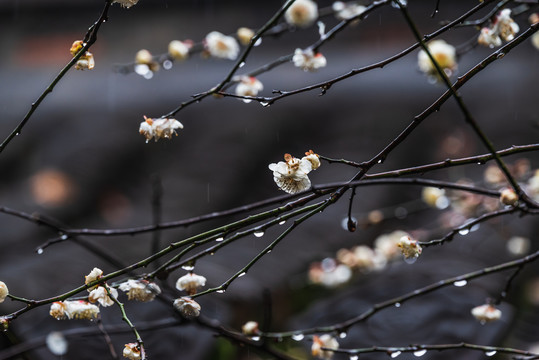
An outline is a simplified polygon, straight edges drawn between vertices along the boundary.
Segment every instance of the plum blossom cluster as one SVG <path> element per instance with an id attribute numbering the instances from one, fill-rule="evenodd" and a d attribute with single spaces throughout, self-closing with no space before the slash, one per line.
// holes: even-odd
<path id="1" fill-rule="evenodd" d="M 234 37 L 225 35 L 217 31 L 213 31 L 207 34 L 203 42 L 207 54 L 216 58 L 226 59 L 231 60 L 235 60 L 239 53 L 240 48 L 238 42 Z"/>
<path id="2" fill-rule="evenodd" d="M 417 240 L 413 239 L 409 236 L 403 236 L 396 245 L 400 248 L 406 262 L 411 263 L 415 262 L 422 252 L 422 249 Z"/>
<path id="3" fill-rule="evenodd" d="M 303 50 L 297 47 L 293 56 L 292 60 L 295 66 L 305 71 L 315 71 L 327 65 L 327 61 L 323 54 L 319 52 L 315 53 L 312 49 L 307 49 Z"/>
<path id="4" fill-rule="evenodd" d="M 335 352 L 331 350 L 337 350 L 339 347 L 339 343 L 335 338 L 328 334 L 324 334 L 320 336 L 314 335 L 313 338 L 313 343 L 311 347 L 311 354 L 315 357 L 320 359 L 329 360 L 333 358 L 334 353 Z"/>
<path id="5" fill-rule="evenodd" d="M 95 65 L 95 61 L 92 53 L 86 51 L 77 61 L 75 65 L 75 69 L 80 70 L 89 70 L 93 69 Z M 84 47 L 85 43 L 81 40 L 76 40 L 72 45 L 70 49 L 70 53 L 74 56 L 78 54 L 80 50 Z"/>
<path id="6" fill-rule="evenodd" d="M 4 282 L 0 281 L 0 303 L 4 302 L 9 293 L 9 291 L 7 286 Z"/>
<path id="7" fill-rule="evenodd" d="M 500 319 L 502 314 L 501 310 L 497 309 L 494 305 L 490 304 L 486 304 L 475 307 L 471 310 L 471 314 L 479 321 L 483 324 L 489 322 L 495 321 Z"/>
<path id="8" fill-rule="evenodd" d="M 273 173 L 274 181 L 280 189 L 288 193 L 293 194 L 309 189 L 311 186 L 311 182 L 308 175 L 311 171 L 319 168 L 320 164 L 319 155 L 315 154 L 312 150 L 308 150 L 303 158 L 299 159 L 294 157 L 288 153 L 284 155 L 285 162 L 272 163 L 268 167 Z"/>
<path id="9" fill-rule="evenodd" d="M 502 45 L 502 40 L 507 42 L 513 40 L 515 36 L 519 31 L 519 26 L 511 17 L 511 9 L 502 9 L 493 19 L 489 27 L 483 27 L 480 31 L 478 42 L 481 45 L 493 48 Z"/>
<path id="10" fill-rule="evenodd" d="M 257 96 L 259 92 L 263 90 L 263 85 L 257 78 L 248 76 L 241 76 L 235 90 L 235 94 L 239 96 L 253 96 L 251 97 Z M 248 103 L 252 101 L 249 99 L 242 99 L 243 102 Z"/>
<path id="11" fill-rule="evenodd" d="M 157 141 L 162 138 L 171 139 L 173 135 L 177 135 L 176 129 L 183 129 L 183 124 L 177 120 L 173 118 L 149 118 L 145 116 L 144 117 L 145 120 L 140 124 L 139 133 L 145 137 L 147 142 L 153 138 Z"/>
<path id="12" fill-rule="evenodd" d="M 128 296 L 128 300 L 133 300 L 143 302 L 149 302 L 154 300 L 156 295 L 160 294 L 161 290 L 158 285 L 152 282 L 145 280 L 138 280 L 130 279 L 118 285 L 118 289 L 125 292 Z"/>
<path id="13" fill-rule="evenodd" d="M 176 288 L 181 291 L 186 291 L 189 296 L 182 297 L 174 300 L 173 305 L 176 310 L 184 317 L 189 319 L 190 318 L 198 317 L 200 315 L 201 307 L 197 302 L 190 297 L 191 296 L 196 294 L 199 288 L 205 286 L 206 280 L 205 276 L 198 275 L 190 271 L 189 273 L 179 278 L 176 282 Z"/>
<path id="14" fill-rule="evenodd" d="M 85 319 L 89 320 L 96 319 L 99 313 L 99 307 L 90 303 L 86 301 L 80 300 L 66 300 L 64 301 L 53 302 L 50 308 L 49 314 L 53 317 L 58 320 L 71 319 Z"/>
<path id="15" fill-rule="evenodd" d="M 457 60 L 455 47 L 442 40 L 434 40 L 427 43 L 427 48 L 440 68 L 444 71 L 447 76 L 453 75 L 457 69 Z M 418 66 L 420 70 L 434 80 L 440 81 L 441 79 L 434 64 L 433 63 L 426 52 L 423 49 L 418 52 Z"/>
<path id="16" fill-rule="evenodd" d="M 401 252 L 398 245 L 403 237 L 409 237 L 409 234 L 401 230 L 397 230 L 390 233 L 381 235 L 375 239 L 374 243 L 372 248 L 366 245 L 359 245 L 348 249 L 344 248 L 337 251 L 336 255 L 336 259 L 328 258 L 321 261 L 311 264 L 309 271 L 309 282 L 327 287 L 333 287 L 338 286 L 347 282 L 352 278 L 354 272 L 365 274 L 374 271 L 380 271 L 384 269 L 390 261 L 394 261 L 401 258 Z"/>
<path id="17" fill-rule="evenodd" d="M 124 357 L 131 360 L 139 360 L 142 358 L 140 346 L 136 343 L 128 343 L 127 345 L 126 343 L 122 353 L 123 357 Z"/>

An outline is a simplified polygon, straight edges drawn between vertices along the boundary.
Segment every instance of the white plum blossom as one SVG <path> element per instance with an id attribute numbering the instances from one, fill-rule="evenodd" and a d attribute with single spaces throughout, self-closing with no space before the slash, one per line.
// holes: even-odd
<path id="1" fill-rule="evenodd" d="M 144 302 L 148 302 L 154 300 L 155 296 L 161 293 L 161 290 L 157 284 L 149 282 L 145 280 L 136 280 L 130 279 L 118 285 L 118 289 L 127 293 L 128 300 L 134 300 Z"/>
<path id="2" fill-rule="evenodd" d="M 4 302 L 9 293 L 9 292 L 8 288 L 4 282 L 0 281 L 0 303 Z"/>
<path id="3" fill-rule="evenodd" d="M 239 53 L 240 48 L 238 43 L 234 37 L 228 36 L 216 31 L 213 31 L 206 35 L 204 42 L 205 49 L 209 52 L 210 55 L 214 57 L 232 60 L 236 59 Z"/>
<path id="4" fill-rule="evenodd" d="M 87 299 L 92 303 L 98 302 L 104 307 L 106 307 L 114 305 L 114 300 L 110 298 L 105 287 L 103 286 L 99 286 L 91 291 Z M 118 293 L 116 289 L 109 287 L 109 291 L 114 298 L 118 298 Z"/>
<path id="5" fill-rule="evenodd" d="M 192 299 L 188 297 L 183 297 L 175 300 L 173 304 L 174 308 L 179 311 L 182 316 L 189 319 L 200 316 L 201 306 L 197 302 Z"/>
<path id="6" fill-rule="evenodd" d="M 471 310 L 471 314 L 479 321 L 482 323 L 490 322 L 498 320 L 501 318 L 502 312 L 494 306 L 490 304 L 486 304 L 479 306 L 475 307 Z"/>
<path id="7" fill-rule="evenodd" d="M 59 320 L 68 319 L 94 319 L 98 317 L 99 311 L 99 307 L 88 302 L 81 300 L 77 300 L 71 301 L 67 300 L 65 301 L 60 301 L 52 303 L 49 314 L 53 317 Z"/>
<path id="8" fill-rule="evenodd" d="M 301 159 L 302 160 L 296 158 L 289 154 L 284 155 L 285 162 L 273 163 L 267 167 L 273 172 L 274 180 L 280 189 L 288 193 L 292 194 L 309 189 L 311 185 L 311 182 L 307 174 L 313 170 L 313 162 L 318 169 L 319 163 L 314 160 L 313 156 L 318 158 L 318 155 L 312 153 L 305 153 L 309 154 Z"/>
<path id="9" fill-rule="evenodd" d="M 249 28 L 245 27 L 241 27 L 237 30 L 236 34 L 239 40 L 242 45 L 248 45 L 255 34 L 253 30 Z"/>
<path id="10" fill-rule="evenodd" d="M 184 42 L 177 40 L 173 40 L 169 43 L 168 48 L 168 53 L 171 58 L 175 60 L 180 60 L 178 61 L 184 60 L 189 56 L 189 52 L 192 45 L 190 42 Z"/>
<path id="11" fill-rule="evenodd" d="M 172 135 L 177 135 L 176 130 L 179 129 L 183 129 L 183 125 L 177 120 L 173 118 L 157 118 L 155 119 L 144 116 L 145 121 L 141 122 L 139 129 L 139 133 L 145 136 L 147 142 L 153 138 L 157 141 L 161 138 L 165 138 L 168 139 L 172 138 Z"/>
<path id="12" fill-rule="evenodd" d="M 332 4 L 332 8 L 335 13 L 335 16 L 340 20 L 347 20 L 363 13 L 366 9 L 366 7 L 352 2 L 346 3 L 341 1 L 337 1 Z"/>
<path id="13" fill-rule="evenodd" d="M 257 96 L 259 92 L 263 90 L 263 84 L 259 80 L 254 77 L 242 76 L 235 90 L 235 94 L 239 96 Z M 242 102 L 248 103 L 252 101 L 249 99 L 240 99 L 244 101 Z"/>
<path id="14" fill-rule="evenodd" d="M 449 206 L 449 200 L 445 194 L 445 190 L 440 188 L 432 187 L 424 187 L 422 191 L 422 200 L 428 205 L 439 209 L 443 209 Z"/>
<path id="15" fill-rule="evenodd" d="M 304 50 L 297 48 L 293 56 L 292 60 L 295 66 L 305 71 L 314 71 L 327 65 L 327 61 L 325 57 L 319 52 L 315 54 L 312 49 L 308 49 Z"/>
<path id="16" fill-rule="evenodd" d="M 122 7 L 129 8 L 137 4 L 139 0 L 115 0 L 111 3 L 117 3 L 121 5 Z"/>
<path id="17" fill-rule="evenodd" d="M 123 350 L 123 357 L 124 357 L 131 360 L 139 360 L 142 358 L 141 355 L 141 351 L 137 343 L 127 343 L 129 344 L 125 344 L 125 346 Z"/>
<path id="18" fill-rule="evenodd" d="M 535 201 L 539 201 L 539 169 L 535 170 L 534 174 L 528 181 L 526 185 L 526 190 L 529 194 Z"/>
<path id="19" fill-rule="evenodd" d="M 316 357 L 321 359 L 328 360 L 332 359 L 334 352 L 330 350 L 323 350 L 322 348 L 337 350 L 339 347 L 339 343 L 335 338 L 328 334 L 326 334 L 319 336 L 313 336 L 313 343 L 311 349 L 312 355 Z"/>
<path id="20" fill-rule="evenodd" d="M 304 28 L 310 26 L 317 20 L 318 16 L 318 6 L 314 1 L 310 0 L 297 0 L 285 11 L 285 19 L 288 24 Z"/>
<path id="21" fill-rule="evenodd" d="M 518 24 L 511 18 L 511 9 L 502 9 L 496 16 L 489 27 L 483 27 L 478 38 L 478 43 L 483 46 L 494 47 L 501 46 L 502 40 L 507 42 L 513 40 L 515 35 L 520 31 Z"/>
<path id="22" fill-rule="evenodd" d="M 181 291 L 181 290 L 185 290 L 190 296 L 196 294 L 198 288 L 205 286 L 206 278 L 203 276 L 192 273 L 188 273 L 177 280 L 176 284 L 176 288 Z"/>
<path id="23" fill-rule="evenodd" d="M 451 76 L 456 71 L 457 67 L 456 51 L 455 47 L 447 43 L 443 40 L 433 40 L 426 45 L 429 51 L 441 69 L 445 72 L 447 76 Z M 427 53 L 422 49 L 418 54 L 418 68 L 424 73 L 439 79 L 439 74 L 438 74 L 435 66 L 430 59 Z"/>
<path id="24" fill-rule="evenodd" d="M 402 236 L 397 245 L 400 249 L 406 261 L 410 263 L 414 261 L 421 255 L 422 249 L 417 240 L 412 239 L 410 236 Z"/>
<path id="25" fill-rule="evenodd" d="M 384 255 L 385 258 L 389 261 L 396 259 L 401 256 L 398 245 L 397 245 L 402 237 L 409 236 L 409 234 L 404 231 L 400 230 L 396 230 L 387 234 L 383 234 L 377 237 L 374 242 L 374 247 L 376 251 Z"/>
<path id="26" fill-rule="evenodd" d="M 92 271 L 87 275 L 85 277 L 85 284 L 87 285 L 92 282 L 97 280 L 102 277 L 103 273 L 104 272 L 100 269 L 96 267 L 94 267 Z M 88 289 L 88 291 L 89 291 L 97 287 L 99 285 L 97 285 Z"/>
<path id="27" fill-rule="evenodd" d="M 513 206 L 517 204 L 519 199 L 518 195 L 516 194 L 514 190 L 509 188 L 506 188 L 501 191 L 500 200 L 500 202 L 505 205 Z"/>
<path id="28" fill-rule="evenodd" d="M 75 65 L 75 70 L 89 70 L 93 69 L 95 65 L 95 61 L 92 53 L 86 51 L 77 61 Z M 70 49 L 72 56 L 77 55 L 80 50 L 84 47 L 85 43 L 81 40 L 76 40 L 72 45 Z"/>
<path id="29" fill-rule="evenodd" d="M 48 348 L 53 354 L 58 356 L 65 355 L 67 352 L 68 347 L 68 343 L 66 339 L 61 332 L 57 331 L 53 331 L 48 334 L 46 338 L 46 344 Z"/>
<path id="30" fill-rule="evenodd" d="M 258 322 L 253 321 L 249 321 L 243 325 L 242 328 L 242 333 L 246 335 L 255 335 L 259 333 L 260 331 Z"/>

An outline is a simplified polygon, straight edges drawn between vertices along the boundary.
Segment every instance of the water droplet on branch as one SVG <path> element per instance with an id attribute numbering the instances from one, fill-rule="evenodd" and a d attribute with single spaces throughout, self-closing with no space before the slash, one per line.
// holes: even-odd
<path id="1" fill-rule="evenodd" d="M 264 235 L 264 231 L 260 230 L 258 231 L 256 231 L 252 234 L 254 234 L 254 236 L 259 238 L 263 236 Z"/>
<path id="2" fill-rule="evenodd" d="M 457 287 L 462 287 L 466 285 L 467 285 L 467 280 L 458 280 L 460 281 L 456 281 L 452 284 Z"/>
<path id="3" fill-rule="evenodd" d="M 489 357 L 493 356 L 498 352 L 494 350 L 492 351 L 485 352 L 485 355 Z"/>
<path id="4" fill-rule="evenodd" d="M 413 352 L 414 356 L 419 357 L 420 357 L 427 353 L 427 350 L 425 349 L 421 349 L 423 350 L 420 350 Z"/>
<path id="5" fill-rule="evenodd" d="M 292 339 L 296 341 L 300 341 L 304 339 L 304 335 L 302 334 L 295 334 L 291 336 Z"/>
<path id="6" fill-rule="evenodd" d="M 393 352 L 390 354 L 391 358 L 395 358 L 399 356 L 401 353 L 401 351 L 397 351 Z"/>

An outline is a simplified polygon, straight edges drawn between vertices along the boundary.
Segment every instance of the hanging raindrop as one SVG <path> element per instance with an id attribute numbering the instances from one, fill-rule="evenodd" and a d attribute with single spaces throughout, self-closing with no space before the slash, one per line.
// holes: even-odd
<path id="1" fill-rule="evenodd" d="M 401 307 L 401 303 L 398 302 L 393 305 L 398 308 Z"/>
<path id="2" fill-rule="evenodd" d="M 414 256 L 412 257 L 408 257 L 406 258 L 405 256 L 404 261 L 408 264 L 412 264 L 416 262 L 418 258 L 419 257 Z"/>
<path id="3" fill-rule="evenodd" d="M 458 280 L 460 281 L 456 281 L 452 284 L 457 287 L 462 287 L 466 285 L 467 285 L 467 280 Z"/>
<path id="4" fill-rule="evenodd" d="M 225 239 L 222 237 L 218 237 L 218 238 L 214 240 L 217 242 L 221 242 Z"/>
<path id="5" fill-rule="evenodd" d="M 286 222 L 286 220 L 283 220 L 278 223 L 280 225 L 284 225 Z"/>
<path id="6" fill-rule="evenodd" d="M 390 354 L 391 358 L 395 358 L 399 356 L 401 353 L 401 351 L 397 351 L 393 352 Z"/>
<path id="7" fill-rule="evenodd" d="M 495 350 L 486 352 L 485 351 L 485 355 L 488 357 L 494 356 L 497 352 L 498 351 Z"/>
<path id="8" fill-rule="evenodd" d="M 420 350 L 413 352 L 414 356 L 419 357 L 423 356 L 427 351 L 426 349 L 421 349 L 423 350 Z"/>
<path id="9" fill-rule="evenodd" d="M 466 229 L 463 229 L 459 230 L 459 234 L 463 236 L 467 235 L 470 231 L 467 227 Z"/>
<path id="10" fill-rule="evenodd" d="M 246 272 L 243 272 L 239 274 L 238 277 L 242 277 L 246 275 Z"/>
<path id="11" fill-rule="evenodd" d="M 220 294 L 225 293 L 225 290 L 224 289 L 221 289 L 216 291 L 218 293 L 222 293 Z"/>
<path id="12" fill-rule="evenodd" d="M 291 336 L 292 339 L 296 341 L 300 341 L 304 339 L 304 335 L 302 334 L 295 334 Z"/>
<path id="13" fill-rule="evenodd" d="M 256 231 L 253 233 L 255 237 L 258 237 L 259 238 L 263 236 L 264 235 L 264 231 L 263 231 L 259 230 L 261 231 Z"/>
<path id="14" fill-rule="evenodd" d="M 39 255 L 43 254 L 44 250 L 42 248 L 38 248 L 36 252 L 37 252 L 38 256 Z"/>
<path id="15" fill-rule="evenodd" d="M 181 267 L 183 270 L 190 271 L 194 270 L 194 265 L 192 264 L 184 264 L 186 265 L 182 265 Z"/>
<path id="16" fill-rule="evenodd" d="M 339 338 L 343 339 L 347 337 L 347 333 L 346 332 L 342 332 L 340 333 L 339 334 Z"/>

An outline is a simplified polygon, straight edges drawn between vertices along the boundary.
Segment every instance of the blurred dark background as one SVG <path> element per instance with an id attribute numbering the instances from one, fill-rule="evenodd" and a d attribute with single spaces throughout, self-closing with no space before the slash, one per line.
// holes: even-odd
<path id="1" fill-rule="evenodd" d="M 218 83 L 234 63 L 195 56 L 147 80 L 133 73 L 126 75 L 113 72 L 114 65 L 132 62 L 137 51 L 144 48 L 155 54 L 165 53 L 170 39 L 199 41 L 212 30 L 233 34 L 239 26 L 258 28 L 279 8 L 281 1 L 143 1 L 128 10 L 113 5 L 92 49 L 97 65 L 93 71 L 70 71 L 36 112 L 22 132 L 0 155 L 0 206 L 49 216 L 75 228 L 124 228 L 152 223 L 152 180 L 159 179 L 163 189 L 162 221 L 171 221 L 223 210 L 279 195 L 267 166 L 288 152 L 298 156 L 308 149 L 329 157 L 363 161 L 370 159 L 443 92 L 443 87 L 429 83 L 416 67 L 417 51 L 387 66 L 337 83 L 322 97 L 317 90 L 287 98 L 267 107 L 230 98 L 206 100 L 182 110 L 177 117 L 185 127 L 175 139 L 146 143 L 137 131 L 143 115 L 156 118 Z M 345 198 L 300 227 L 223 294 L 214 294 L 200 299 L 204 314 L 238 330 L 248 319 L 261 322 L 271 309 L 272 321 L 264 330 L 289 330 L 340 322 L 383 301 L 439 280 L 516 258 L 506 251 L 505 241 L 514 234 L 531 239 L 531 251 L 537 251 L 537 220 L 514 216 L 483 224 L 479 230 L 439 248 L 429 248 L 413 267 L 397 261 L 381 272 L 355 276 L 349 284 L 335 289 L 324 289 L 307 283 L 309 263 L 333 256 L 339 248 L 372 243 L 377 236 L 398 229 L 439 236 L 442 212 L 421 206 L 419 187 L 386 186 L 359 188 L 352 213 L 361 221 L 371 210 L 405 208 L 411 213 L 405 218 L 390 216 L 379 224 L 350 233 L 340 226 L 349 206 Z M 500 322 L 483 326 L 470 317 L 469 310 L 502 291 L 507 272 L 471 282 L 464 288 L 450 288 L 413 300 L 398 309 L 384 311 L 354 328 L 339 342 L 345 348 L 462 342 L 529 348 L 537 344 L 539 292 L 535 265 L 525 268 L 502 307 L 504 314 Z M 0 1 L 0 82 L 0 138 L 5 138 L 19 122 L 32 104 L 70 58 L 69 48 L 99 16 L 104 2 L 95 0 L 59 1 L 5 1 Z M 539 51 L 528 41 L 480 73 L 460 91 L 468 107 L 498 149 L 539 140 L 538 86 Z M 35 249 L 58 234 L 24 220 L 0 213 L 0 277 L 14 295 L 32 299 L 51 297 L 80 285 L 94 265 L 110 273 L 114 268 L 71 240 L 51 247 L 38 256 Z M 399 11 L 386 6 L 374 12 L 360 24 L 345 30 L 321 49 L 329 65 L 315 73 L 305 73 L 288 63 L 260 76 L 265 88 L 262 94 L 302 87 L 387 58 L 415 42 Z M 438 112 L 431 115 L 375 172 L 486 152 L 451 100 Z M 166 328 L 142 334 L 151 357 L 203 359 L 257 359 L 257 354 L 230 348 L 210 332 L 192 325 Z M 249 237 L 197 263 L 195 271 L 208 278 L 209 287 L 218 285 L 239 269 L 280 233 L 276 228 L 261 238 Z M 39 338 L 53 331 L 88 325 L 81 321 L 55 322 L 45 306 L 19 317 L 1 343 L 7 355 L 9 343 Z M 241 74 L 308 45 L 319 37 L 315 26 L 266 40 L 252 52 Z M 436 1 L 410 1 L 410 10 L 423 34 L 430 32 L 476 5 L 477 1 L 441 2 L 439 14 L 431 19 Z M 128 264 L 150 255 L 152 234 L 134 236 L 85 238 Z M 111 357 L 100 336 L 73 336 L 65 360 Z M 127 304 L 134 323 L 173 317 L 169 304 Z M 424 177 L 455 181 L 467 177 L 482 186 L 485 166 L 474 165 L 428 174 Z M 310 178 L 315 183 L 348 180 L 356 169 L 325 163 Z M 160 233 L 162 246 L 219 225 L 226 219 Z M 459 56 L 459 76 L 490 54 L 491 50 L 478 47 Z M 454 45 L 465 44 L 478 33 L 469 27 L 449 31 L 441 37 Z M 484 353 L 462 352 L 427 353 L 424 359 L 484 358 Z M 55 358 L 44 346 L 19 357 L 34 360 Z M 104 325 L 122 323 L 117 310 L 102 309 Z M 285 344 L 300 358 L 306 358 L 310 342 Z M 129 332 L 112 336 L 117 351 L 133 339 Z M 535 170 L 539 163 L 536 153 L 508 157 L 509 164 L 526 156 Z M 0 304 L 1 315 L 18 309 L 21 304 L 9 301 Z M 170 286 L 185 271 L 177 271 L 167 280 Z M 527 15 L 516 19 L 523 30 L 527 25 Z M 330 17 L 322 19 L 328 28 L 337 21 Z M 331 1 L 319 1 L 319 7 L 331 6 Z"/>

